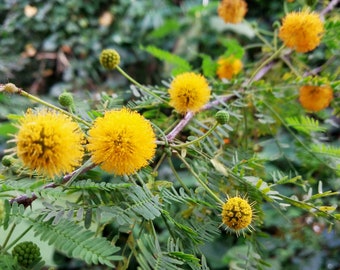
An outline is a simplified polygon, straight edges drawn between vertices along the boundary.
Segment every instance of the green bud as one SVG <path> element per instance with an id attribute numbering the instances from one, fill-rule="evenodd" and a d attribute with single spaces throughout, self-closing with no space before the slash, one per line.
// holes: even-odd
<path id="1" fill-rule="evenodd" d="M 74 102 L 72 94 L 67 92 L 65 92 L 61 94 L 60 95 L 58 99 L 60 104 L 61 105 L 65 107 L 69 107 L 74 105 Z"/>
<path id="2" fill-rule="evenodd" d="M 112 49 L 106 49 L 101 52 L 99 60 L 100 60 L 101 65 L 105 68 L 110 70 L 114 69 L 119 65 L 120 61 L 120 56 L 116 50 Z"/>
<path id="3" fill-rule="evenodd" d="M 229 120 L 229 114 L 228 112 L 224 110 L 222 110 L 218 111 L 215 115 L 215 118 L 218 123 L 222 125 L 227 123 Z"/>
<path id="4" fill-rule="evenodd" d="M 2 157 L 2 161 L 1 161 L 3 166 L 8 167 L 10 167 L 13 163 L 15 159 L 11 156 L 10 155 L 6 155 Z"/>
<path id="5" fill-rule="evenodd" d="M 41 260 L 40 251 L 39 247 L 34 243 L 29 241 L 25 241 L 27 242 L 22 242 L 18 244 L 13 248 L 12 253 L 13 257 L 16 257 L 19 264 L 24 267 L 31 267 L 33 266 Z"/>

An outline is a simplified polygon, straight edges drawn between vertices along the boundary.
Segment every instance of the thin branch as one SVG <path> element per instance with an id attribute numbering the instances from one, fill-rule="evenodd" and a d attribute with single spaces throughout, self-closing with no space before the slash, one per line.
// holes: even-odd
<path id="1" fill-rule="evenodd" d="M 71 173 L 64 176 L 61 183 L 60 184 L 56 183 L 50 183 L 44 186 L 43 189 L 54 188 L 60 185 L 65 184 L 72 179 L 73 176 L 76 175 L 87 172 L 89 170 L 96 166 L 95 164 L 91 164 L 90 166 L 82 168 L 76 170 Z M 12 204 L 15 202 L 19 203 L 17 204 L 22 204 L 26 207 L 25 208 L 31 205 L 33 201 L 34 201 L 38 198 L 36 194 L 32 192 L 30 196 L 25 194 L 26 195 L 21 195 L 14 198 L 9 201 L 11 205 Z"/>
<path id="2" fill-rule="evenodd" d="M 327 6 L 327 7 L 323 9 L 320 13 L 321 18 L 324 19 L 324 16 L 328 13 L 333 10 L 340 1 L 340 0 L 332 0 Z"/>

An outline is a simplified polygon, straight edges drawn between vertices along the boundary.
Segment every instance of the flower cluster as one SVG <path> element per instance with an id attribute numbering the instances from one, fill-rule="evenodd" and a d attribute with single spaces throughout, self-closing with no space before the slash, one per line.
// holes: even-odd
<path id="1" fill-rule="evenodd" d="M 333 98 L 333 91 L 331 87 L 327 85 L 323 86 L 322 86 L 303 85 L 305 86 L 300 87 L 299 92 L 299 100 L 302 106 L 307 110 L 315 112 L 319 111 L 328 107 Z"/>
<path id="2" fill-rule="evenodd" d="M 287 47 L 291 48 L 299 52 L 304 53 L 315 49 L 320 43 L 322 35 L 324 31 L 324 27 L 319 14 L 315 13 L 311 13 L 306 10 L 305 11 L 288 13 L 284 18 L 279 32 L 279 36 Z"/>
<path id="3" fill-rule="evenodd" d="M 236 196 L 237 197 L 228 198 L 226 202 L 222 205 L 222 221 L 228 230 L 235 232 L 238 236 L 242 232 L 244 235 L 244 232 L 247 228 L 250 232 L 253 228 L 251 224 L 254 217 L 254 211 L 252 207 L 253 205 L 248 202 L 247 199 Z"/>
<path id="4" fill-rule="evenodd" d="M 222 0 L 219 5 L 218 8 L 218 15 L 227 23 L 234 23 L 232 24 L 240 23 L 243 19 L 245 15 L 247 12 L 247 3 L 243 0 Z"/>
<path id="5" fill-rule="evenodd" d="M 130 174 L 134 173 L 139 169 L 147 165 L 149 161 L 153 158 L 156 149 L 155 136 L 151 124 L 142 116 L 136 112 L 126 109 L 107 111 L 103 117 L 97 118 L 93 126 L 89 131 L 89 143 L 87 147 L 92 154 L 93 163 L 100 164 L 105 171 L 112 172 L 118 175 Z"/>
<path id="6" fill-rule="evenodd" d="M 202 107 L 204 105 L 209 101 L 210 97 L 210 89 L 207 80 L 201 75 L 190 72 L 186 72 L 175 77 L 171 84 L 169 89 L 170 99 L 170 105 L 174 107 L 178 112 L 183 114 L 190 111 L 195 112 L 199 111 Z"/>
<path id="7" fill-rule="evenodd" d="M 73 122 L 71 118 L 54 111 L 44 110 L 36 112 L 28 110 L 24 117 L 20 119 L 18 133 L 15 137 L 17 155 L 29 169 L 43 175 L 52 177 L 71 172 L 73 169 L 81 164 L 84 151 L 82 145 L 84 139 L 84 135 L 77 123 Z"/>
<path id="8" fill-rule="evenodd" d="M 226 58 L 222 58 L 218 60 L 218 65 L 217 70 L 216 72 L 219 78 L 221 79 L 225 78 L 230 80 L 233 76 L 237 75 L 242 69 L 243 65 L 240 59 L 238 59 L 233 56 L 230 56 Z"/>

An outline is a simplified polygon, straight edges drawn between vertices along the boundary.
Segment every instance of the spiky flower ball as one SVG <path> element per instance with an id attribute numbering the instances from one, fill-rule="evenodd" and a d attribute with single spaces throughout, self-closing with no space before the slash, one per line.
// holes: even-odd
<path id="1" fill-rule="evenodd" d="M 243 0 L 222 0 L 219 5 L 218 10 L 218 15 L 227 23 L 231 23 L 235 24 L 241 22 L 247 12 L 247 3 Z"/>
<path id="2" fill-rule="evenodd" d="M 74 102 L 72 94 L 68 92 L 63 92 L 65 93 L 60 94 L 58 98 L 59 104 L 65 107 L 72 107 L 74 104 Z"/>
<path id="3" fill-rule="evenodd" d="M 17 144 L 14 150 L 21 161 L 29 170 L 34 171 L 42 175 L 52 177 L 71 172 L 73 169 L 81 164 L 84 151 L 83 147 L 84 135 L 78 124 L 74 122 L 71 118 L 55 111 L 48 110 L 44 109 L 39 111 L 28 110 L 24 117 L 19 120 L 19 130 L 13 141 Z"/>
<path id="4" fill-rule="evenodd" d="M 104 116 L 96 119 L 93 126 L 89 131 L 88 145 L 88 149 L 91 153 L 93 162 L 101 165 L 102 169 L 108 172 L 112 172 L 117 175 L 129 175 L 134 173 L 141 168 L 145 166 L 151 161 L 154 156 L 156 148 L 156 136 L 149 121 L 137 112 L 124 108 L 120 110 L 114 110 L 106 112 Z"/>
<path id="5" fill-rule="evenodd" d="M 254 215 L 253 204 L 250 204 L 246 198 L 242 198 L 238 196 L 230 198 L 229 197 L 222 207 L 222 221 L 226 228 L 232 232 L 235 232 L 238 236 L 240 233 L 244 233 L 245 229 L 250 231 L 254 230 L 251 225 Z"/>
<path id="6" fill-rule="evenodd" d="M 209 100 L 211 91 L 208 84 L 207 80 L 202 75 L 191 72 L 187 72 L 176 76 L 172 82 L 168 91 L 170 95 L 170 105 L 174 107 L 177 112 L 184 114 L 190 111 L 195 113 L 201 109 Z"/>
<path id="7" fill-rule="evenodd" d="M 305 10 L 306 11 L 288 13 L 284 18 L 279 33 L 280 38 L 286 46 L 300 52 L 304 53 L 315 49 L 320 43 L 322 35 L 324 32 L 324 26 L 319 14 Z"/>
<path id="8" fill-rule="evenodd" d="M 40 250 L 38 246 L 34 243 L 29 241 L 25 241 L 27 242 L 22 242 L 18 244 L 13 248 L 12 253 L 13 257 L 16 257 L 19 264 L 22 266 L 27 268 L 33 266 L 41 260 Z"/>
<path id="9" fill-rule="evenodd" d="M 100 59 L 100 64 L 105 68 L 110 70 L 114 69 L 119 65 L 120 61 L 120 56 L 116 50 L 112 49 L 105 49 L 101 52 L 100 56 L 99 61 Z"/>
<path id="10" fill-rule="evenodd" d="M 218 111 L 215 115 L 215 118 L 218 123 L 222 125 L 227 123 L 229 120 L 229 114 L 228 112 L 224 110 L 222 110 Z"/>
<path id="11" fill-rule="evenodd" d="M 242 70 L 243 66 L 243 65 L 240 59 L 235 58 L 234 56 L 230 56 L 226 58 L 220 58 L 218 61 L 218 65 L 217 70 L 216 72 L 219 78 L 221 79 L 225 78 L 230 80 L 232 77 L 236 75 Z"/>
<path id="12" fill-rule="evenodd" d="M 300 88 L 299 93 L 299 100 L 303 108 L 310 111 L 316 112 L 328 107 L 333 98 L 333 91 L 331 87 L 326 85 L 324 86 L 319 86 L 305 85 Z"/>

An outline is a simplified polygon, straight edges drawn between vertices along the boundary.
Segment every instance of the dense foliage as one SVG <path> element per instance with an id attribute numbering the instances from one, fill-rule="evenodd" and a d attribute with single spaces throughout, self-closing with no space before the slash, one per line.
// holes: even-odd
<path id="1" fill-rule="evenodd" d="M 339 269 L 340 215 L 338 210 L 340 183 L 340 72 L 339 1 L 249 1 L 235 0 L 243 9 L 237 24 L 226 22 L 231 14 L 221 8 L 231 1 L 134 1 L 130 0 L 98 1 L 59 0 L 47 1 L 5 1 L 0 2 L 0 72 L 0 148 L 2 160 L 0 175 L 0 269 L 45 269 L 49 266 L 62 269 Z M 307 26 L 308 35 L 299 35 Z M 23 253 L 33 255 L 26 260 Z"/>

